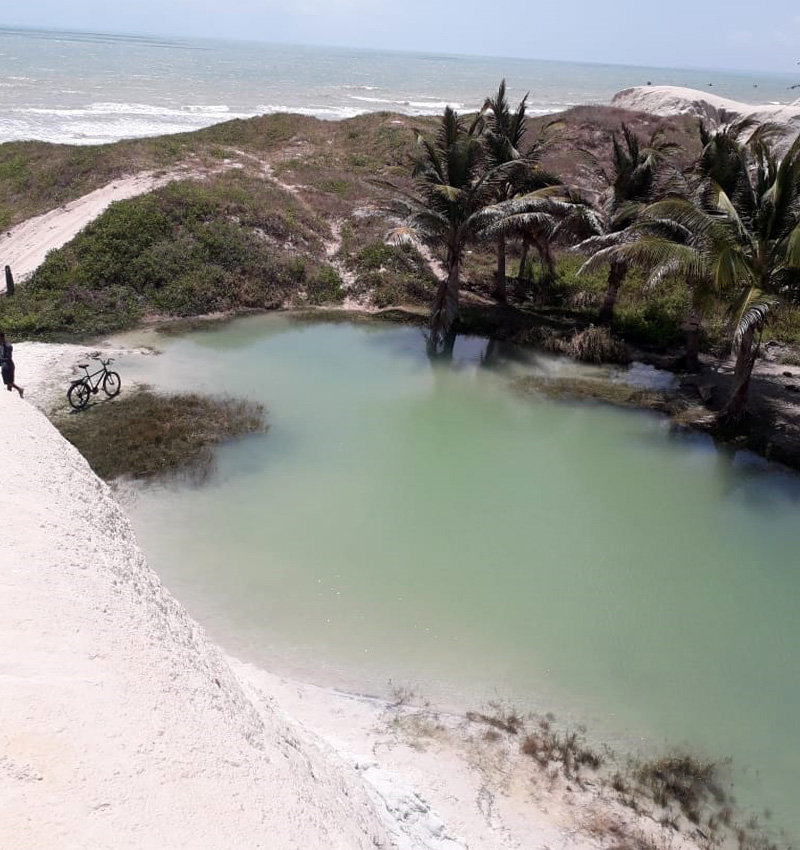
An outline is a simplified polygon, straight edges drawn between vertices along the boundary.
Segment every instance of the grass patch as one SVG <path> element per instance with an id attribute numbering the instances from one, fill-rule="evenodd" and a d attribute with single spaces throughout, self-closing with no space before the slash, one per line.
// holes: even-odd
<path id="1" fill-rule="evenodd" d="M 183 473 L 196 482 L 204 480 L 213 469 L 213 447 L 228 439 L 267 431 L 263 406 L 253 402 L 228 398 L 207 397 L 195 394 L 162 395 L 147 389 L 139 389 L 107 402 L 94 405 L 79 413 L 59 415 L 54 421 L 61 434 L 81 452 L 97 475 L 109 482 L 118 478 L 151 479 Z"/>
<path id="2" fill-rule="evenodd" d="M 436 280 L 419 252 L 411 246 L 391 246 L 373 237 L 375 231 L 380 225 L 377 221 L 359 225 L 363 233 L 351 224 L 342 247 L 351 251 L 347 264 L 355 274 L 357 280 L 351 290 L 355 294 L 367 297 L 379 308 L 402 305 L 429 305 L 432 301 L 436 287 Z M 361 242 L 368 234 L 373 236 L 369 241 Z"/>
<path id="3" fill-rule="evenodd" d="M 666 412 L 670 411 L 669 401 L 663 393 L 632 387 L 620 382 L 605 380 L 575 377 L 552 379 L 535 376 L 527 376 L 514 381 L 512 385 L 515 390 L 524 394 L 542 395 L 553 400 L 589 400 L 624 407 L 644 408 Z"/>
<path id="4" fill-rule="evenodd" d="M 315 305 L 320 305 L 336 303 L 341 303 L 345 297 L 345 292 L 342 286 L 342 281 L 337 271 L 332 266 L 326 265 L 321 267 L 311 276 L 306 281 L 306 295 L 308 303 Z"/>
<path id="5" fill-rule="evenodd" d="M 626 364 L 630 362 L 631 358 L 628 348 L 623 342 L 612 336 L 608 328 L 592 325 L 585 329 L 577 332 L 565 343 L 564 352 L 571 357 L 579 361 L 598 364 L 603 363 L 613 363 Z"/>
<path id="6" fill-rule="evenodd" d="M 522 717 L 513 709 L 506 708 L 499 704 L 492 704 L 491 707 L 494 713 L 490 714 L 470 711 L 466 713 L 467 720 L 474 723 L 481 723 L 493 729 L 501 731 L 513 735 L 517 735 L 524 727 L 524 722 Z"/>

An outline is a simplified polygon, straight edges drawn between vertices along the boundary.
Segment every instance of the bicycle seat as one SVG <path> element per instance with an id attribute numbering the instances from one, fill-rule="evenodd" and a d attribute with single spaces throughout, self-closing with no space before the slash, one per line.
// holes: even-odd
<path id="1" fill-rule="evenodd" d="M 81 364 L 77 364 L 79 368 L 88 369 L 88 365 L 90 364 L 83 363 L 79 363 Z"/>

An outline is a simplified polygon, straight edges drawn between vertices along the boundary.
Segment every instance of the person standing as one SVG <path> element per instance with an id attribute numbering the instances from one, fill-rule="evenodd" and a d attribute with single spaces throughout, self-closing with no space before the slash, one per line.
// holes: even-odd
<path id="1" fill-rule="evenodd" d="M 0 371 L 2 375 L 2 380 L 9 392 L 13 389 L 17 390 L 22 399 L 25 390 L 15 383 L 15 366 L 12 355 L 13 350 L 13 346 L 7 342 L 4 332 L 0 329 Z"/>

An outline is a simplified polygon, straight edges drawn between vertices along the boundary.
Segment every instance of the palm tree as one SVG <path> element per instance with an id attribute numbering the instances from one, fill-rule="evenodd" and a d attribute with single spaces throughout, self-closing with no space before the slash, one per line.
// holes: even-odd
<path id="1" fill-rule="evenodd" d="M 458 312 L 462 255 L 465 245 L 474 238 L 486 221 L 483 211 L 495 195 L 498 181 L 502 179 L 504 167 L 486 169 L 485 164 L 485 151 L 480 139 L 482 113 L 468 125 L 452 108 L 446 107 L 434 141 L 418 135 L 418 150 L 412 173 L 416 184 L 416 195 L 405 194 L 395 200 L 405 214 L 405 221 L 390 234 L 390 239 L 396 243 L 412 242 L 417 239 L 435 248 L 444 248 L 446 277 L 440 282 L 431 311 L 429 345 L 433 354 L 445 350 Z"/>
<path id="2" fill-rule="evenodd" d="M 544 187 L 561 184 L 559 178 L 544 171 L 540 163 L 546 151 L 560 136 L 561 122 L 551 122 L 545 126 L 533 141 L 526 144 L 527 129 L 527 93 L 512 114 L 506 94 L 506 80 L 502 79 L 496 97 L 486 98 L 483 109 L 487 117 L 487 125 L 483 137 L 488 169 L 505 167 L 505 179 L 498 181 L 495 201 L 501 203 L 521 194 L 528 194 Z M 506 302 L 506 232 L 500 232 L 496 235 L 497 243 L 497 265 L 493 295 L 500 302 Z"/>
<path id="3" fill-rule="evenodd" d="M 636 222 L 627 228 L 625 241 L 596 252 L 584 267 L 588 270 L 610 261 L 644 269 L 648 274 L 644 289 L 655 288 L 669 280 L 683 282 L 687 288 L 688 302 L 684 325 L 686 336 L 684 362 L 687 372 L 699 372 L 699 337 L 703 317 L 721 294 L 730 294 L 736 290 L 737 282 L 745 270 L 741 260 L 736 232 L 727 217 L 707 211 L 696 199 L 674 197 L 653 203 L 642 210 Z"/>
<path id="4" fill-rule="evenodd" d="M 578 245 L 576 249 L 595 253 L 629 241 L 628 228 L 636 221 L 637 215 L 644 206 L 657 198 L 664 177 L 669 173 L 670 159 L 680 149 L 677 144 L 664 141 L 661 130 L 655 131 L 646 145 L 642 145 L 638 137 L 627 125 L 623 124 L 621 139 L 616 133 L 612 135 L 612 169 L 610 174 L 600 167 L 599 171 L 607 186 L 602 203 L 603 223 L 603 235 L 591 237 Z M 599 315 L 599 321 L 608 325 L 612 321 L 618 293 L 628 273 L 628 266 L 624 259 L 613 257 L 610 262 L 606 294 Z"/>
<path id="5" fill-rule="evenodd" d="M 741 254 L 746 270 L 739 293 L 731 308 L 735 324 L 734 347 L 737 353 L 732 390 L 719 418 L 721 424 L 736 424 L 745 413 L 751 378 L 764 325 L 773 309 L 785 298 L 800 295 L 800 134 L 782 158 L 777 157 L 769 128 L 753 134 L 747 144 L 747 167 L 743 169 L 741 182 L 731 198 L 720 189 L 716 194 L 717 206 L 729 219 L 738 236 Z"/>
<path id="6" fill-rule="evenodd" d="M 553 247 L 561 241 L 571 238 L 585 239 L 589 233 L 598 234 L 601 230 L 601 223 L 598 215 L 580 193 L 562 184 L 555 184 L 536 189 L 486 208 L 484 215 L 486 221 L 481 232 L 484 237 L 505 237 L 511 235 L 521 236 L 523 241 L 520 263 L 521 276 L 529 245 L 533 244 L 539 254 L 543 280 L 552 281 L 556 275 Z"/>
<path id="7" fill-rule="evenodd" d="M 720 425 L 736 425 L 745 413 L 753 367 L 758 353 L 757 337 L 780 299 L 800 295 L 800 135 L 780 160 L 772 142 L 772 127 L 756 129 L 746 143 L 739 140 L 739 132 L 727 130 L 707 139 L 699 167 L 702 178 L 691 198 L 671 198 L 649 205 L 616 243 L 600 250 L 585 264 L 588 268 L 605 260 L 649 268 L 651 284 L 672 276 L 685 280 L 691 294 L 688 330 L 695 333 L 704 308 L 713 297 L 723 296 L 729 301 L 734 330 L 733 340 L 736 357 L 732 390 L 718 418 Z M 687 342 L 687 355 L 690 359 L 696 352 L 696 338 Z M 728 187 L 728 192 L 714 178 L 715 174 Z M 719 151 L 722 161 L 714 158 L 714 151 Z"/>

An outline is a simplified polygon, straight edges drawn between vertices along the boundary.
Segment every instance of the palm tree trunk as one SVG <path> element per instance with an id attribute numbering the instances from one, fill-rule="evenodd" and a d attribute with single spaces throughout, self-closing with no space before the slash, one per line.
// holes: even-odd
<path id="1" fill-rule="evenodd" d="M 507 301 L 506 278 L 506 238 L 504 234 L 497 237 L 497 267 L 495 285 L 492 295 L 499 302 L 504 303 Z"/>
<path id="2" fill-rule="evenodd" d="M 699 342 L 701 323 L 701 318 L 696 309 L 692 306 L 689 310 L 685 319 L 684 326 L 686 333 L 685 361 L 684 365 L 687 372 L 694 373 L 700 372 L 699 351 Z"/>
<path id="3" fill-rule="evenodd" d="M 432 308 L 428 344 L 429 353 L 435 355 L 440 353 L 447 348 L 448 341 L 452 336 L 452 328 L 458 313 L 460 288 L 460 267 L 461 255 L 459 249 L 448 252 L 448 276 L 440 282 Z"/>
<path id="4" fill-rule="evenodd" d="M 735 366 L 733 387 L 726 403 L 718 417 L 718 424 L 725 426 L 737 425 L 745 415 L 751 379 L 758 347 L 754 347 L 755 326 L 751 326 L 745 332 L 742 337 L 738 352 Z"/>
<path id="5" fill-rule="evenodd" d="M 539 255 L 541 268 L 541 279 L 542 283 L 549 284 L 553 282 L 556 276 L 555 265 L 551 252 L 549 240 L 545 237 L 535 238 L 534 237 L 534 244 Z"/>
<path id="6" fill-rule="evenodd" d="M 518 280 L 523 280 L 525 276 L 525 268 L 530 246 L 530 239 L 527 234 L 523 236 L 520 257 L 518 275 Z"/>
<path id="7" fill-rule="evenodd" d="M 598 317 L 601 324 L 610 324 L 613 318 L 618 292 L 624 281 L 628 270 L 627 265 L 623 262 L 617 261 L 613 261 L 609 269 L 608 282 L 605 298 Z"/>

